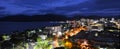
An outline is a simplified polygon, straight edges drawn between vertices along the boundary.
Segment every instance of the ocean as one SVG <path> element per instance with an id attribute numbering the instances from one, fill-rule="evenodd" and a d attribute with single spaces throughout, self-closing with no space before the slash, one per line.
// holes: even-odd
<path id="1" fill-rule="evenodd" d="M 43 27 L 47 26 L 58 25 L 61 23 L 57 23 L 51 22 L 53 23 L 49 22 L 0 22 L 0 33 L 12 33 L 13 31 L 17 31 L 22 32 L 26 30 L 27 29 L 34 29 Z"/>

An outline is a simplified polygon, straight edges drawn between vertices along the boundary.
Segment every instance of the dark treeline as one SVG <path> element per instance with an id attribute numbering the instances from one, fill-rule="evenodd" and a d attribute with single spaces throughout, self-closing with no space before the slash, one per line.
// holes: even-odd
<path id="1" fill-rule="evenodd" d="M 19 22 L 24 21 L 22 22 L 29 21 L 59 21 L 72 20 L 77 20 L 81 18 L 86 18 L 93 19 L 106 18 L 114 18 L 120 19 L 119 16 L 120 18 L 120 15 L 116 16 L 99 16 L 93 15 L 87 16 L 77 15 L 70 17 L 69 17 L 62 15 L 53 14 L 39 15 L 31 15 L 33 16 L 24 15 L 18 14 L 20 15 L 15 15 L 5 16 L 0 18 L 0 21 L 17 21 L 17 22 L 21 21 Z"/>

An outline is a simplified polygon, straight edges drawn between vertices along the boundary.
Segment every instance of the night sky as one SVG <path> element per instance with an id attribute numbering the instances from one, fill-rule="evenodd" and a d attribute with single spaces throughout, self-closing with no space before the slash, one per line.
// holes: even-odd
<path id="1" fill-rule="evenodd" d="M 120 0 L 0 0 L 0 15 L 7 15 L 5 14 L 11 15 L 22 14 L 29 15 L 44 14 L 52 13 L 55 14 L 72 15 L 78 14 L 87 15 L 119 15 L 120 13 Z"/>

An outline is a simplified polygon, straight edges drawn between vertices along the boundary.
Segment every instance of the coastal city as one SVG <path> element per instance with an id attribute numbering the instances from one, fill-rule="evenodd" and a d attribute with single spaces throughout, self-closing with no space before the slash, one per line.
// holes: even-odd
<path id="1" fill-rule="evenodd" d="M 119 49 L 120 44 L 119 46 L 120 41 L 119 41 L 120 25 L 120 19 L 110 18 L 104 18 L 94 19 L 82 18 L 78 20 L 74 20 L 58 21 L 51 22 L 49 23 L 54 23 L 56 24 L 47 25 L 40 27 L 31 29 L 27 29 L 21 32 L 17 31 L 13 31 L 12 33 L 8 34 L 2 33 L 4 34 L 0 34 L 0 49 Z"/>

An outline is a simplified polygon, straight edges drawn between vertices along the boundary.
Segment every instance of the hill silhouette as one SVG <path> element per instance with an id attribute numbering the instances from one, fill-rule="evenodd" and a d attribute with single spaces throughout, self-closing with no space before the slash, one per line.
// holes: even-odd
<path id="1" fill-rule="evenodd" d="M 34 15 L 30 16 L 26 15 L 15 15 L 7 16 L 0 18 L 0 21 L 62 21 L 67 20 L 67 17 L 62 15 L 48 14 L 44 15 Z"/>
<path id="2" fill-rule="evenodd" d="M 120 15 L 116 16 L 98 16 L 94 15 L 86 16 L 80 15 L 76 15 L 72 17 L 68 17 L 63 15 L 52 14 L 40 15 L 33 15 L 31 16 L 19 14 L 20 15 L 15 15 L 5 16 L 0 18 L 0 21 L 11 21 L 20 22 L 24 22 L 28 21 L 26 22 L 31 21 L 29 22 L 34 21 L 59 21 L 72 20 L 79 20 L 81 18 L 86 18 L 93 19 L 106 18 L 112 18 L 120 19 L 119 16 L 120 18 Z"/>

